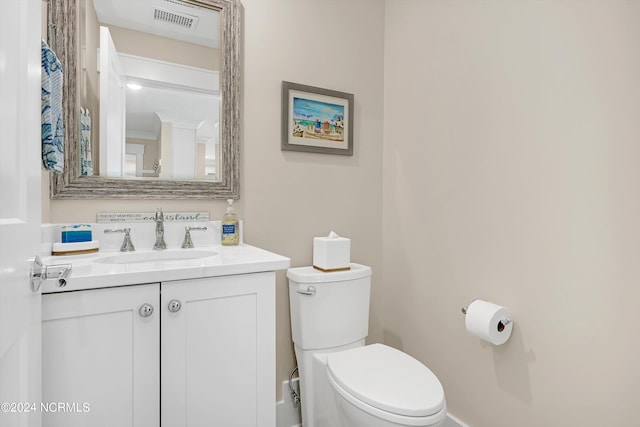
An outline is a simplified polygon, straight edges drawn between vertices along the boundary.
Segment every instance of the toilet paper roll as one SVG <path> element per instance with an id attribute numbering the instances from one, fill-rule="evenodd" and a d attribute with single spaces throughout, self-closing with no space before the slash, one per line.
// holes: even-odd
<path id="1" fill-rule="evenodd" d="M 505 343 L 509 338 L 512 332 L 513 324 L 511 313 L 507 308 L 488 302 L 481 300 L 475 300 L 466 308 L 465 323 L 466 328 L 469 333 L 495 345 L 500 345 Z"/>

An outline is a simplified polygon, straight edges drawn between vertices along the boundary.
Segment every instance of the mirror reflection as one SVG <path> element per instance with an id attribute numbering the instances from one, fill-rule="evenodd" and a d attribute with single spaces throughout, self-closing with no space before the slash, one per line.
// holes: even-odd
<path id="1" fill-rule="evenodd" d="M 199 45 L 202 53 L 191 56 L 191 63 L 178 58 L 188 53 L 183 40 L 165 37 L 169 32 L 158 21 L 150 26 L 160 28 L 159 35 L 143 31 L 142 24 L 135 24 L 130 28 L 105 22 L 114 45 L 101 50 L 99 12 L 88 13 L 86 9 L 97 9 L 92 0 L 48 0 L 48 40 L 61 62 L 64 75 L 63 106 L 65 137 L 65 167 L 61 174 L 50 174 L 51 199 L 226 199 L 239 197 L 239 129 L 240 62 L 239 58 L 241 25 L 239 0 L 160 0 L 165 7 L 189 7 L 189 19 L 198 18 L 198 27 L 213 29 L 209 34 L 218 35 L 220 48 Z M 153 112 L 145 115 L 153 125 L 143 128 L 143 115 L 131 115 L 137 107 L 127 114 L 127 99 L 132 100 L 123 77 L 139 79 L 140 93 L 145 93 L 141 100 L 155 107 Z M 114 60 L 99 66 L 101 52 L 124 50 L 109 56 L 134 64 L 126 73 L 110 73 Z M 177 94 L 187 91 L 194 97 L 214 94 L 216 100 L 205 116 L 200 113 L 197 99 L 182 100 Z M 110 9 L 129 16 L 141 5 L 153 9 L 148 0 L 110 4 Z M 170 107 L 162 107 L 150 93 L 155 90 L 172 90 Z M 171 123 L 171 135 L 189 139 L 189 146 L 178 145 L 172 138 L 170 148 L 166 148 L 167 123 Z M 201 22 L 197 13 L 216 10 L 219 25 Z M 198 84 L 181 73 L 174 72 L 176 68 L 189 70 L 188 75 L 201 74 Z M 112 81 L 103 91 L 99 78 L 103 73 L 112 76 Z M 148 129 L 158 135 L 163 134 L 162 143 L 152 146 L 154 138 L 149 136 Z M 204 130 L 213 127 L 213 140 L 204 141 Z M 131 134 L 127 150 L 127 128 L 133 129 L 135 123 L 139 134 Z M 118 45 L 122 32 L 128 40 L 123 48 Z M 116 112 L 111 111 L 111 97 L 117 100 Z M 128 35 L 136 33 L 142 41 L 134 42 Z M 155 37 L 156 44 L 145 43 L 146 37 Z M 153 62 L 153 67 L 138 66 L 140 62 Z M 167 110 L 178 105 L 179 116 Z M 99 103 L 108 100 L 109 108 L 101 108 Z M 109 173 L 111 163 L 118 172 Z"/>
<path id="2" fill-rule="evenodd" d="M 213 8 L 178 0 L 81 0 L 79 6 L 80 61 L 78 85 L 80 107 L 80 175 L 107 177 L 141 177 L 167 179 L 193 179 L 220 180 L 220 72 L 221 66 L 220 43 L 220 13 Z"/>

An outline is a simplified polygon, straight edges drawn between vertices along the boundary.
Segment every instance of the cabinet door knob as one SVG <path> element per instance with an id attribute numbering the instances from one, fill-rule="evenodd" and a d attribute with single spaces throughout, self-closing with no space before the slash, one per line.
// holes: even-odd
<path id="1" fill-rule="evenodd" d="M 174 299 L 170 301 L 168 305 L 168 310 L 173 313 L 178 312 L 181 308 L 181 302 L 177 300 Z"/>
<path id="2" fill-rule="evenodd" d="M 139 307 L 139 315 L 144 318 L 148 317 L 152 315 L 154 310 L 153 306 L 150 304 L 146 303 Z"/>

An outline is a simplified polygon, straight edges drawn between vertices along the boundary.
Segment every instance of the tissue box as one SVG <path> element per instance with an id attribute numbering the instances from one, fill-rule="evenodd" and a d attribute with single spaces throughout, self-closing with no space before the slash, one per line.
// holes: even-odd
<path id="1" fill-rule="evenodd" d="M 342 237 L 315 237 L 313 243 L 313 267 L 323 271 L 327 271 L 346 270 L 350 268 L 350 239 Z"/>

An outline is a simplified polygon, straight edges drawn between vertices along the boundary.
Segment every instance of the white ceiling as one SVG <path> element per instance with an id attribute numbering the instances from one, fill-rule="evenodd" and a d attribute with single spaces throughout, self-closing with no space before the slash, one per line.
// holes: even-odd
<path id="1" fill-rule="evenodd" d="M 220 48 L 219 12 L 211 9 L 190 4 L 177 0 L 93 0 L 99 22 L 135 30 L 215 48 Z M 192 28 L 184 28 L 183 26 L 154 19 L 154 10 L 161 10 L 169 13 L 187 17 L 193 17 L 195 23 Z"/>

